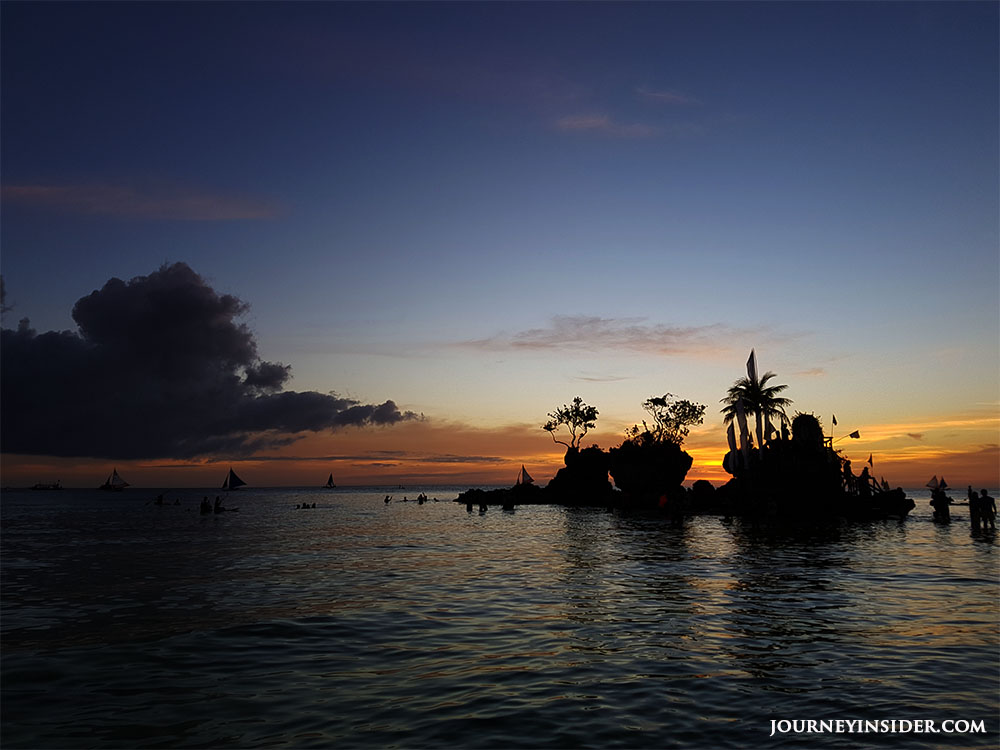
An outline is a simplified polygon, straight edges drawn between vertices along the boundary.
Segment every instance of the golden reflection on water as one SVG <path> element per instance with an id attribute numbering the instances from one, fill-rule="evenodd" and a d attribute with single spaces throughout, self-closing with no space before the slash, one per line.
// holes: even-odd
<path id="1" fill-rule="evenodd" d="M 494 745 L 525 746 L 548 736 L 573 746 L 667 746 L 686 736 L 685 746 L 743 747 L 755 736 L 748 727 L 773 715 L 827 717 L 867 711 L 872 719 L 925 705 L 988 719 L 997 702 L 981 688 L 995 682 L 998 572 L 995 540 L 969 537 L 967 525 L 936 526 L 917 510 L 907 522 L 770 530 L 708 516 L 673 524 L 656 516 L 542 506 L 470 514 L 456 502 L 383 504 L 383 493 L 256 493 L 239 496 L 240 513 L 203 517 L 185 508 L 79 505 L 63 497 L 47 510 L 35 500 L 3 504 L 5 689 L 12 684 L 12 732 L 31 746 L 54 745 L 84 719 L 100 715 L 111 733 L 124 698 L 148 737 L 167 745 L 219 745 L 220 719 L 200 702 L 173 705 L 177 684 L 195 699 L 213 695 L 253 708 L 254 725 L 235 718 L 240 738 L 221 745 L 275 743 L 284 726 L 315 733 L 319 744 L 351 744 L 363 730 L 366 746 L 387 746 L 406 736 L 427 747 L 476 738 L 487 720 Z M 85 697 L 52 707 L 44 722 L 30 719 L 32 691 L 51 690 L 53 668 L 63 689 Z M 170 735 L 161 711 L 185 712 L 191 722 L 185 736 Z M 134 665 L 129 673 L 109 666 L 122 658 Z M 295 510 L 307 496 L 317 509 Z"/>

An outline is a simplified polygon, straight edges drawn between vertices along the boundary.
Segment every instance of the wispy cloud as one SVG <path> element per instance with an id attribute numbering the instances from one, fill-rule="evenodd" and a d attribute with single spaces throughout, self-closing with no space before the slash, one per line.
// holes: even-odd
<path id="1" fill-rule="evenodd" d="M 819 367 L 815 367 L 805 370 L 799 371 L 795 374 L 799 376 L 808 377 L 820 377 L 826 375 L 826 369 Z"/>
<path id="2" fill-rule="evenodd" d="M 565 132 L 588 132 L 607 136 L 623 138 L 646 138 L 660 135 L 663 130 L 659 127 L 643 123 L 624 123 L 617 121 L 607 114 L 585 114 L 561 117 L 554 124 L 555 129 Z"/>
<path id="3" fill-rule="evenodd" d="M 632 379 L 632 377 L 609 374 L 590 374 L 582 373 L 573 377 L 572 379 L 583 382 L 594 383 L 603 383 L 620 382 Z"/>
<path id="4" fill-rule="evenodd" d="M 907 436 L 919 441 L 924 439 L 924 434 L 922 433 L 906 433 Z"/>
<path id="5" fill-rule="evenodd" d="M 3 185 L 2 190 L 3 203 L 14 203 L 70 213 L 144 219 L 194 221 L 222 221 L 271 219 L 280 214 L 280 208 L 275 202 L 263 199 L 217 194 L 194 188 L 174 187 L 140 187 L 125 185 L 93 184 L 32 184 L 28 185 Z"/>
<path id="6" fill-rule="evenodd" d="M 676 105 L 697 105 L 701 103 L 698 99 L 683 94 L 675 91 L 667 90 L 657 90 L 646 87 L 638 87 L 635 92 L 646 99 L 667 104 Z"/>
<path id="7" fill-rule="evenodd" d="M 530 329 L 510 334 L 498 334 L 488 338 L 465 342 L 461 346 L 489 350 L 500 350 L 625 351 L 660 354 L 688 354 L 716 352 L 727 347 L 719 341 L 745 340 L 745 332 L 740 332 L 721 324 L 701 326 L 674 326 L 647 323 L 644 318 L 603 318 L 591 316 L 555 316 L 548 327 Z"/>

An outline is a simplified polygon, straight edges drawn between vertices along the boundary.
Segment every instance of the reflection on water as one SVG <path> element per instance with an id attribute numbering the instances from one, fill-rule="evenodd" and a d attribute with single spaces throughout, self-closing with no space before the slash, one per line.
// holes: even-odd
<path id="1" fill-rule="evenodd" d="M 6 493 L 2 505 L 3 747 L 670 747 L 823 746 L 992 747 L 997 741 L 998 572 L 995 539 L 970 536 L 966 525 L 937 526 L 919 508 L 909 520 L 795 531 L 759 529 L 709 516 L 672 524 L 655 517 L 541 506 L 471 515 L 454 502 L 382 504 L 383 492 L 254 491 L 239 494 L 240 512 L 200 517 L 196 492 L 183 494 L 181 507 L 155 507 L 135 494 L 112 498 L 95 493 Z M 771 719 L 985 719 L 987 735 L 770 736 Z M 428 489 L 428 495 L 451 499 L 455 491 Z M 296 510 L 306 500 L 318 508 Z"/>

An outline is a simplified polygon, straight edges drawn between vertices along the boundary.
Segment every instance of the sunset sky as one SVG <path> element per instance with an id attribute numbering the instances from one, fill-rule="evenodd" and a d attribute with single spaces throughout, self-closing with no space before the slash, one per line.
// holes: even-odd
<path id="1" fill-rule="evenodd" d="M 761 371 L 774 370 L 797 411 L 815 413 L 835 436 L 847 456 L 897 485 L 920 486 L 936 473 L 955 485 L 1000 486 L 999 7 L 995 2 L 791 3 L 4 3 L 0 7 L 3 327 L 3 484 L 98 485 L 114 466 L 137 487 L 217 485 L 231 463 L 251 485 L 320 484 L 332 470 L 340 484 L 512 483 L 522 462 L 543 483 L 561 466 L 562 449 L 540 428 L 548 412 L 578 396 L 600 409 L 598 428 L 584 443 L 612 447 L 644 414 L 641 401 L 666 392 L 708 405 L 706 421 L 684 443 L 696 462 L 687 479 L 726 480 L 720 464 L 726 443 L 719 402 L 755 347 Z"/>

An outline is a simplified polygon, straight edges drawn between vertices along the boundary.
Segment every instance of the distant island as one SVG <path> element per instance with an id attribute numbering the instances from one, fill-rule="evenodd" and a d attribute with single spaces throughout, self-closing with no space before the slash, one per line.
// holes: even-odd
<path id="1" fill-rule="evenodd" d="M 694 459 L 681 447 L 692 426 L 702 423 L 706 406 L 665 394 L 642 402 L 652 421 L 629 429 L 621 444 L 608 450 L 580 446 L 587 433 L 596 426 L 598 410 L 578 397 L 551 413 L 542 428 L 565 447 L 564 465 L 544 488 L 537 485 L 522 471 L 513 487 L 493 490 L 469 489 L 456 499 L 469 506 L 544 504 L 654 510 L 676 519 L 695 514 L 715 514 L 756 519 L 903 519 L 916 505 L 902 490 L 876 480 L 865 466 L 857 476 L 813 414 L 799 413 L 789 421 L 785 410 L 793 402 L 780 395 L 788 386 L 772 384 L 773 371 L 758 377 L 755 352 L 751 351 L 746 376 L 737 380 L 722 399 L 729 448 L 722 465 L 733 478 L 717 488 L 706 480 L 697 480 L 690 489 L 682 485 Z M 755 429 L 750 431 L 749 417 L 754 417 Z"/>

